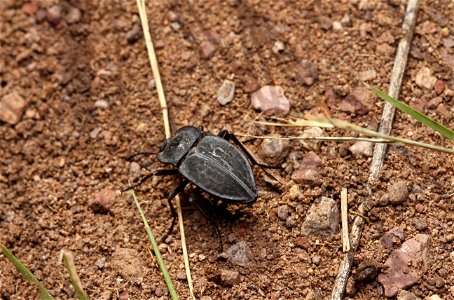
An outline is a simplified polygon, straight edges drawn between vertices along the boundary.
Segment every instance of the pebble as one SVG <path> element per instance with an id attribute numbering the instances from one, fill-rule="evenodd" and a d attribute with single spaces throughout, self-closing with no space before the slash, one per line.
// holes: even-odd
<path id="1" fill-rule="evenodd" d="M 341 31 L 343 30 L 343 26 L 341 22 L 337 21 L 334 21 L 332 24 L 333 30 L 336 31 Z"/>
<path id="2" fill-rule="evenodd" d="M 292 217 L 288 217 L 286 221 L 286 227 L 288 228 L 292 228 L 296 227 L 297 224 L 297 220 L 296 219 Z"/>
<path id="3" fill-rule="evenodd" d="M 322 128 L 318 127 L 310 127 L 304 129 L 301 135 L 302 138 L 324 137 L 324 131 Z M 308 149 L 309 150 L 316 151 L 320 150 L 321 146 L 321 141 L 313 140 L 307 140 L 301 139 L 300 142 L 304 148 Z"/>
<path id="4" fill-rule="evenodd" d="M 281 41 L 275 41 L 272 48 L 272 51 L 277 54 L 284 51 L 285 46 L 283 42 Z"/>
<path id="5" fill-rule="evenodd" d="M 340 104 L 339 108 L 341 111 L 363 115 L 367 114 L 370 110 L 372 95 L 369 89 L 362 87 L 355 87 L 352 91 Z"/>
<path id="6" fill-rule="evenodd" d="M 230 287 L 238 283 L 239 281 L 240 276 L 239 272 L 230 270 L 222 269 L 220 272 L 220 278 L 221 282 L 220 282 L 222 286 L 226 287 Z"/>
<path id="7" fill-rule="evenodd" d="M 117 247 L 111 258 L 111 264 L 114 270 L 118 272 L 124 279 L 131 280 L 135 281 L 140 278 L 146 273 L 144 264 L 138 251 L 134 249 L 130 248 L 123 248 Z"/>
<path id="8" fill-rule="evenodd" d="M 31 1 L 23 4 L 22 9 L 23 12 L 28 15 L 32 15 L 36 13 L 38 10 L 38 3 L 35 1 Z"/>
<path id="9" fill-rule="evenodd" d="M 371 259 L 367 259 L 363 261 L 362 261 L 357 268 L 355 275 L 354 273 L 354 278 L 356 282 L 365 283 L 369 283 L 375 280 L 381 267 L 379 263 L 375 260 Z"/>
<path id="10" fill-rule="evenodd" d="M 98 267 L 98 269 L 103 269 L 105 266 L 106 258 L 104 257 L 102 257 L 98 259 L 95 263 L 96 267 Z"/>
<path id="11" fill-rule="evenodd" d="M 397 300 L 420 300 L 420 298 L 416 296 L 412 293 L 404 290 L 401 290 L 398 295 Z"/>
<path id="12" fill-rule="evenodd" d="M 226 255 L 229 260 L 233 263 L 239 266 L 244 267 L 248 266 L 251 263 L 252 259 L 252 252 L 251 250 L 245 241 L 240 241 L 233 245 L 226 251 Z"/>
<path id="13" fill-rule="evenodd" d="M 385 269 L 378 275 L 378 280 L 384 287 L 386 297 L 394 297 L 399 290 L 409 287 L 418 281 L 427 270 L 429 266 L 428 255 L 430 239 L 430 235 L 418 234 L 415 237 L 403 243 L 400 249 L 393 250 L 385 264 Z"/>
<path id="14" fill-rule="evenodd" d="M 4 96 L 3 96 L 0 102 L 0 120 L 13 125 L 17 124 L 20 120 L 26 106 L 26 101 L 16 92 L 14 91 Z"/>
<path id="15" fill-rule="evenodd" d="M 394 227 L 383 235 L 380 239 L 380 242 L 382 246 L 388 249 L 393 249 L 397 243 L 399 244 L 404 241 L 405 237 L 405 233 L 403 232 L 402 228 L 398 227 Z"/>
<path id="16" fill-rule="evenodd" d="M 375 79 L 377 76 L 377 74 L 375 70 L 368 70 L 360 72 L 359 76 L 362 81 L 367 81 Z"/>
<path id="17" fill-rule="evenodd" d="M 444 118 L 447 121 L 451 120 L 452 116 L 451 112 L 448 109 L 442 102 L 441 104 L 439 104 L 436 110 L 438 114 Z"/>
<path id="18" fill-rule="evenodd" d="M 321 199 L 317 199 L 312 205 L 309 210 L 303 223 L 302 228 L 303 235 L 312 235 L 320 237 L 329 237 L 333 236 L 337 233 L 339 226 L 339 210 L 336 201 L 330 198 L 322 197 Z"/>
<path id="19" fill-rule="evenodd" d="M 279 86 L 264 86 L 255 92 L 251 96 L 251 102 L 254 109 L 264 112 L 266 114 L 275 114 L 283 116 L 289 113 L 290 109 L 290 104 L 288 100 L 284 94 L 284 90 Z"/>
<path id="20" fill-rule="evenodd" d="M 180 29 L 181 27 L 180 23 L 175 21 L 176 22 L 171 22 L 170 25 L 171 28 L 176 31 Z"/>
<path id="21" fill-rule="evenodd" d="M 391 204 L 397 205 L 402 203 L 405 202 L 409 195 L 407 183 L 404 181 L 399 181 L 388 187 L 388 189 L 389 199 Z"/>
<path id="22" fill-rule="evenodd" d="M 394 54 L 394 48 L 391 46 L 385 43 L 379 44 L 376 48 L 377 53 L 386 56 L 390 56 Z"/>
<path id="23" fill-rule="evenodd" d="M 416 75 L 415 80 L 417 86 L 421 88 L 424 88 L 428 90 L 432 90 L 434 87 L 437 80 L 437 78 L 433 76 L 432 75 L 432 71 L 428 67 L 424 67 L 420 69 Z"/>
<path id="24" fill-rule="evenodd" d="M 278 207 L 277 211 L 277 215 L 280 220 L 285 221 L 286 221 L 289 215 L 289 209 L 288 205 L 282 205 Z"/>
<path id="25" fill-rule="evenodd" d="M 108 108 L 109 104 L 109 102 L 105 100 L 101 99 L 99 100 L 97 100 L 94 104 L 95 107 L 104 109 Z"/>
<path id="26" fill-rule="evenodd" d="M 371 157 L 373 153 L 373 146 L 371 142 L 363 141 L 359 141 L 349 147 L 350 152 L 356 157 L 362 156 Z"/>
<path id="27" fill-rule="evenodd" d="M 217 100 L 221 105 L 225 105 L 233 100 L 234 95 L 235 91 L 235 82 L 229 80 L 225 80 L 217 92 Z"/>
<path id="28" fill-rule="evenodd" d="M 54 25 L 58 25 L 61 22 L 62 18 L 62 10 L 61 6 L 57 5 L 54 5 L 47 10 L 47 18 L 48 22 Z"/>
<path id="29" fill-rule="evenodd" d="M 35 16 L 37 23 L 41 23 L 44 22 L 47 16 L 47 10 L 43 8 L 42 8 L 37 11 Z"/>
<path id="30" fill-rule="evenodd" d="M 264 139 L 261 144 L 258 154 L 263 160 L 265 162 L 272 165 L 276 165 L 282 163 L 285 159 L 289 152 L 289 141 L 282 139 Z"/>
<path id="31" fill-rule="evenodd" d="M 96 193 L 89 199 L 88 204 L 93 210 L 93 211 L 101 213 L 106 213 L 110 211 L 110 210 L 114 205 L 116 200 L 116 196 L 117 196 L 115 191 L 111 189 L 105 189 L 98 192 Z"/>
<path id="32" fill-rule="evenodd" d="M 318 78 L 318 73 L 314 65 L 311 61 L 307 60 L 301 60 L 301 62 L 296 71 L 298 76 L 302 81 L 304 85 L 311 86 Z"/>
<path id="33" fill-rule="evenodd" d="M 431 99 L 427 105 L 427 107 L 432 109 L 435 108 L 443 102 L 443 98 L 441 97 L 436 97 L 432 99 Z"/>
<path id="34" fill-rule="evenodd" d="M 415 227 L 418 231 L 423 231 L 428 228 L 427 221 L 423 218 L 416 218 L 412 220 Z"/>
<path id="35" fill-rule="evenodd" d="M 207 59 L 211 58 L 213 56 L 217 49 L 216 45 L 212 42 L 208 40 L 205 41 L 204 41 L 200 44 L 201 54 L 202 58 Z"/>
<path id="36" fill-rule="evenodd" d="M 138 24 L 134 24 L 131 30 L 129 30 L 126 34 L 126 38 L 128 42 L 128 43 L 132 44 L 138 41 L 142 36 L 142 32 L 141 28 Z"/>
<path id="37" fill-rule="evenodd" d="M 65 17 L 65 21 L 69 24 L 73 24 L 77 23 L 81 20 L 82 14 L 80 10 L 78 8 L 74 7 L 70 6 L 72 7 L 69 7 L 68 11 Z"/>
<path id="38" fill-rule="evenodd" d="M 252 93 L 258 90 L 260 87 L 257 81 L 254 77 L 250 76 L 245 76 L 244 84 L 243 88 L 246 93 Z"/>
<path id="39" fill-rule="evenodd" d="M 322 162 L 318 155 L 311 151 L 304 156 L 301 164 L 299 168 L 293 172 L 291 178 L 297 183 L 316 184 L 320 182 L 320 169 Z"/>
<path id="40" fill-rule="evenodd" d="M 436 294 L 431 296 L 427 299 L 430 300 L 442 300 L 442 298 Z"/>
<path id="41" fill-rule="evenodd" d="M 445 88 L 445 85 L 443 81 L 441 80 L 437 80 L 434 85 L 434 89 L 436 94 L 439 95 L 440 95 L 444 92 Z"/>
<path id="42" fill-rule="evenodd" d="M 96 139 L 99 134 L 100 133 L 102 129 L 98 127 L 96 128 L 94 128 L 89 134 L 92 139 Z"/>

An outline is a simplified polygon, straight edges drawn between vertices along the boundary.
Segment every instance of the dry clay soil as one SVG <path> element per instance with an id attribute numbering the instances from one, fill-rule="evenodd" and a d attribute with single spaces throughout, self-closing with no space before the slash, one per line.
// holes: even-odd
<path id="1" fill-rule="evenodd" d="M 168 295 L 137 210 L 129 194 L 117 195 L 112 207 L 105 213 L 88 204 L 105 191 L 118 191 L 140 172 L 162 167 L 153 155 L 140 159 L 141 170 L 123 158 L 139 150 L 157 153 L 164 138 L 163 121 L 140 27 L 135 1 L 52 1 L 29 3 L 1 0 L 1 27 L 0 94 L 1 98 L 15 92 L 26 101 L 24 113 L 16 124 L 0 123 L 0 242 L 10 249 L 58 299 L 75 299 L 75 294 L 59 256 L 62 249 L 72 252 L 79 276 L 90 299 L 168 299 Z M 405 1 L 343 1 L 154 1 L 148 4 L 149 22 L 169 106 L 172 130 L 184 125 L 202 126 L 212 133 L 225 128 L 237 133 L 299 135 L 304 128 L 279 129 L 253 124 L 254 119 L 265 119 L 251 105 L 251 94 L 261 86 L 280 85 L 292 105 L 287 118 L 315 115 L 321 107 L 337 117 L 374 130 L 379 123 L 384 102 L 373 96 L 368 111 L 357 113 L 341 110 L 338 105 L 355 87 L 361 87 L 361 71 L 376 71 L 366 82 L 387 89 L 405 12 Z M 182 197 L 184 223 L 196 298 L 210 299 L 328 299 L 343 256 L 340 231 L 330 238 L 306 236 L 301 227 L 310 205 L 323 196 L 339 200 L 342 187 L 349 189 L 349 224 L 365 195 L 371 156 L 355 156 L 348 150 L 352 143 L 321 142 L 318 146 L 291 141 L 278 173 L 287 185 L 281 187 L 270 181 L 259 167 L 254 169 L 260 194 L 254 205 L 229 207 L 230 215 L 219 213 L 217 217 L 225 249 L 245 242 L 249 261 L 239 266 L 225 254 L 218 253 L 216 236 L 210 223 Z M 407 240 L 419 233 L 431 235 L 428 270 L 407 290 L 422 298 L 437 294 L 443 299 L 453 299 L 454 287 L 453 165 L 452 156 L 414 147 L 390 146 L 377 184 L 372 187 L 373 203 L 377 203 L 391 185 L 399 181 L 406 181 L 410 195 L 402 204 L 375 205 L 368 214 L 352 273 L 363 262 L 372 259 L 377 265 L 385 263 L 391 252 L 379 243 L 380 236 L 395 226 L 401 226 Z M 399 98 L 453 129 L 454 51 L 453 2 L 449 0 L 423 1 Z M 159 240 L 170 225 L 170 212 L 164 198 L 179 179 L 153 178 L 136 190 L 154 233 Z M 0 299 L 37 299 L 38 293 L 2 255 L 0 259 Z M 181 299 L 189 298 L 178 229 L 159 247 Z M 453 143 L 397 111 L 392 134 L 452 148 Z M 317 180 L 307 183 L 291 183 L 292 175 L 301 165 L 302 159 L 311 150 L 322 160 Z M 384 299 L 384 289 L 373 276 L 370 283 L 351 282 L 346 299 Z M 222 107 L 215 98 L 217 90 L 226 78 L 236 82 L 234 101 Z M 416 74 L 426 66 L 438 80 L 435 89 L 416 84 Z M 283 205 L 290 211 L 291 223 L 277 217 L 277 208 Z M 261 140 L 251 140 L 245 144 L 253 153 L 260 154 Z M 325 136 L 353 135 L 347 131 L 323 130 Z M 54 4 L 62 8 L 60 15 L 48 11 Z M 309 61 L 310 73 L 304 73 L 302 60 Z M 284 47 L 272 49 L 276 41 L 282 42 Z"/>

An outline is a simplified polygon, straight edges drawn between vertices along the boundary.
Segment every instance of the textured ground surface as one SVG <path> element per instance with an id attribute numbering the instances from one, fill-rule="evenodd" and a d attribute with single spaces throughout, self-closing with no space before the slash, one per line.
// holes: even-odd
<path id="1" fill-rule="evenodd" d="M 166 299 L 166 289 L 151 252 L 141 221 L 129 195 L 118 196 L 108 214 L 93 209 L 89 204 L 105 189 L 115 191 L 125 186 L 136 169 L 122 157 L 139 150 L 157 152 L 164 134 L 156 90 L 150 82 L 152 78 L 134 1 L 71 1 L 58 4 L 62 11 L 51 7 L 55 1 L 38 5 L 5 0 L 1 4 L 0 97 L 22 97 L 26 104 L 20 120 L 14 125 L 0 121 L 0 241 L 25 263 L 59 300 L 76 297 L 58 257 L 62 249 L 72 251 L 81 280 L 91 299 Z M 405 1 L 363 1 L 246 1 L 181 1 L 156 1 L 148 7 L 151 28 L 174 128 L 190 124 L 215 132 L 225 128 L 239 133 L 297 135 L 304 129 L 275 129 L 254 125 L 252 121 L 261 116 L 251 107 L 251 93 L 262 85 L 281 85 L 291 105 L 289 117 L 314 116 L 324 99 L 332 115 L 369 128 L 377 128 L 384 103 L 372 96 L 369 110 L 353 113 L 341 108 L 344 98 L 364 80 L 386 90 L 405 11 Z M 225 250 L 246 245 L 249 262 L 234 262 L 225 254 L 219 256 L 213 229 L 200 213 L 188 204 L 184 206 L 185 226 L 196 296 L 206 299 L 325 299 L 330 295 L 342 256 L 340 233 L 328 238 L 305 235 L 302 225 L 311 204 L 323 196 L 339 200 L 341 187 L 349 188 L 350 223 L 365 194 L 370 157 L 352 155 L 349 149 L 352 143 L 321 143 L 318 148 L 297 141 L 289 143 L 280 174 L 286 183 L 298 178 L 299 166 L 311 147 L 320 160 L 314 179 L 298 185 L 299 195 L 290 192 L 291 183 L 281 189 L 266 181 L 262 170 L 255 169 L 260 195 L 254 206 L 231 208 L 233 217 L 218 217 Z M 384 264 L 392 249 L 384 249 L 379 240 L 384 233 L 396 226 L 401 226 L 407 240 L 419 233 L 430 235 L 429 268 L 417 282 L 407 290 L 422 298 L 436 293 L 445 300 L 454 297 L 454 243 L 453 160 L 447 155 L 416 148 L 391 146 L 379 182 L 373 189 L 376 206 L 370 211 L 355 259 L 354 274 L 360 264 L 372 258 L 376 264 Z M 453 129 L 454 47 L 453 1 L 425 1 L 419 13 L 417 27 L 400 98 Z M 155 235 L 160 238 L 168 228 L 170 214 L 164 196 L 176 182 L 165 177 L 147 181 L 137 192 Z M 2 255 L 0 259 L 0 299 L 30 299 L 38 297 L 36 289 L 26 282 Z M 160 248 L 182 300 L 188 297 L 178 232 L 174 233 Z M 454 145 L 405 115 L 397 112 L 393 134 L 448 147 Z M 370 283 L 358 283 L 349 287 L 347 297 L 354 299 L 383 299 L 385 290 L 373 275 Z M 389 186 L 404 180 L 410 193 L 402 204 L 392 205 L 382 199 Z M 222 107 L 216 99 L 216 92 L 226 78 L 236 82 L 234 101 Z M 432 70 L 429 78 L 418 82 L 417 75 L 424 67 Z M 261 140 L 246 143 L 251 152 L 259 153 Z M 152 168 L 161 167 L 152 156 L 140 162 Z M 324 135 L 351 135 L 343 131 L 325 130 Z M 432 86 L 430 76 L 439 80 Z"/>

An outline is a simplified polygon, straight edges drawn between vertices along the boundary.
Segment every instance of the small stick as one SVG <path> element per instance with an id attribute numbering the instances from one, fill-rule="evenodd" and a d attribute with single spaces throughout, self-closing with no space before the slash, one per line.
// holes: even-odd
<path id="1" fill-rule="evenodd" d="M 405 70 L 416 21 L 418 9 L 418 0 L 408 0 L 405 18 L 402 27 L 403 36 L 399 42 L 395 60 L 391 76 L 390 86 L 388 92 L 391 97 L 398 98 L 399 93 L 403 77 Z M 369 196 L 360 205 L 358 209 L 360 214 L 366 214 L 369 206 L 372 192 L 370 186 L 374 184 L 378 178 L 384 160 L 387 144 L 377 144 L 375 147 L 371 165 L 369 178 L 367 186 Z M 344 258 L 339 268 L 339 272 L 334 285 L 331 297 L 332 300 L 341 300 L 343 295 L 344 291 L 353 262 L 353 252 L 345 253 Z M 379 131 L 388 135 L 391 129 L 394 117 L 395 109 L 391 104 L 385 103 L 380 126 Z M 351 250 L 356 252 L 359 242 L 364 222 L 363 217 L 357 216 L 354 221 L 351 233 Z"/>
<path id="2" fill-rule="evenodd" d="M 155 81 L 163 117 L 163 120 L 166 138 L 170 138 L 171 136 L 169 117 L 167 104 L 160 76 L 160 74 L 154 48 L 149 30 L 148 21 L 146 11 L 145 0 L 137 0 L 137 4 L 139 12 L 147 49 L 149 59 Z M 183 255 L 187 279 L 191 297 L 195 299 L 191 274 L 190 269 L 184 230 L 180 198 L 177 194 L 175 198 L 181 239 Z"/>
<path id="3" fill-rule="evenodd" d="M 349 252 L 350 250 L 349 232 L 348 229 L 348 215 L 347 217 L 348 211 L 347 203 L 348 198 L 347 193 L 347 188 L 343 188 L 341 192 L 341 212 L 342 232 L 342 237 L 343 251 L 345 252 Z"/>

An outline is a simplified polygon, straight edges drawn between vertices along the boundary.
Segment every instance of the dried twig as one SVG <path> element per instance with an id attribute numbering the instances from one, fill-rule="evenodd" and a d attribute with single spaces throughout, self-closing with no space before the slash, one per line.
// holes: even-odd
<path id="1" fill-rule="evenodd" d="M 343 251 L 345 252 L 349 252 L 350 250 L 349 232 L 348 227 L 348 201 L 347 188 L 343 188 L 341 192 L 341 215 L 342 233 L 342 237 Z"/>
<path id="2" fill-rule="evenodd" d="M 418 0 L 409 0 L 407 6 L 405 18 L 402 26 L 403 36 L 399 43 L 393 68 L 391 76 L 391 80 L 388 94 L 394 98 L 398 98 L 403 76 L 405 71 L 406 64 L 416 21 L 418 9 Z M 358 209 L 361 214 L 365 214 L 370 204 L 371 192 L 370 186 L 376 182 L 383 163 L 387 146 L 386 144 L 376 144 L 370 168 L 370 173 L 367 187 L 369 195 L 359 207 Z M 339 268 L 339 272 L 332 292 L 331 299 L 335 300 L 339 300 L 343 297 L 344 290 L 353 261 L 353 255 L 351 252 L 346 254 Z M 395 109 L 392 105 L 386 102 L 383 112 L 379 131 L 388 135 L 391 129 L 394 117 Z M 358 246 L 364 222 L 363 217 L 357 216 L 354 221 L 351 234 L 351 250 L 356 251 Z"/>
<path id="3" fill-rule="evenodd" d="M 166 138 L 170 138 L 171 136 L 169 117 L 167 104 L 161 80 L 157 61 L 152 40 L 150 35 L 146 11 L 145 0 L 137 0 L 137 4 L 139 11 L 146 44 L 150 63 L 155 81 L 163 117 L 164 126 Z M 193 291 L 192 277 L 191 276 L 185 238 L 182 214 L 180 199 L 178 195 L 175 197 L 181 240 L 185 267 L 190 293 L 193 299 L 195 299 Z"/>

